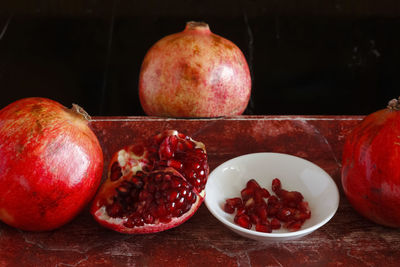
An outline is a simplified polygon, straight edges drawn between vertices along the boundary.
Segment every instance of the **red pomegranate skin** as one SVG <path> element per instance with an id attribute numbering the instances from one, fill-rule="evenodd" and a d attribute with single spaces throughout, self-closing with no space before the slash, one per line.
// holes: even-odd
<path id="1" fill-rule="evenodd" d="M 371 114 L 364 119 L 348 136 L 345 143 L 343 153 L 342 184 L 345 193 L 349 201 L 356 211 L 376 223 L 391 227 L 400 227 L 400 112 L 395 109 L 387 108 Z"/>
<path id="2" fill-rule="evenodd" d="M 251 92 L 251 79 L 247 62 L 243 54 L 235 44 L 228 40 L 211 32 L 207 24 L 198 22 L 188 22 L 184 31 L 164 37 L 152 46 L 147 53 L 142 63 L 139 80 L 139 96 L 142 107 L 147 115 L 170 117 L 213 117 L 239 115 L 243 113 L 247 106 Z"/>
<path id="3" fill-rule="evenodd" d="M 103 167 L 103 154 L 97 138 L 88 125 L 87 120 L 74 111 L 68 109 L 56 102 L 45 98 L 25 98 L 10 104 L 0 111 L 0 220 L 12 226 L 23 230 L 36 231 L 52 230 L 61 226 L 73 219 L 88 203 L 95 193 L 100 183 Z"/>

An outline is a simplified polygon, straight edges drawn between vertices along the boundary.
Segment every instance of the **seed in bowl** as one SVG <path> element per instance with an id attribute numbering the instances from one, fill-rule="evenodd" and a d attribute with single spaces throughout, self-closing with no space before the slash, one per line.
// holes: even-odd
<path id="1" fill-rule="evenodd" d="M 245 188 L 241 192 L 241 197 L 237 197 L 226 199 L 223 209 L 227 213 L 232 214 L 236 213 L 233 221 L 238 225 L 245 228 L 250 229 L 254 226 L 256 231 L 270 233 L 274 230 L 281 228 L 281 225 L 290 231 L 295 231 L 299 230 L 305 221 L 311 217 L 311 212 L 308 203 L 300 192 L 294 191 L 289 191 L 282 188 L 281 181 L 276 177 L 272 182 L 272 190 L 275 195 L 271 195 L 267 189 L 261 187 L 254 179 L 250 179 L 247 183 Z"/>

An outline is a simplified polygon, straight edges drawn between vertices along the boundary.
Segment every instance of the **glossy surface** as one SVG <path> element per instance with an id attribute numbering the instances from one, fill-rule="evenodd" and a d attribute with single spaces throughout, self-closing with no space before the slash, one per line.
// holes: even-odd
<path id="1" fill-rule="evenodd" d="M 342 180 L 344 191 L 353 207 L 364 216 L 377 223 L 393 227 L 400 227 L 400 168 L 399 164 L 400 160 L 400 111 L 386 109 L 382 109 L 366 117 L 363 121 L 348 137 L 344 146 Z"/>
<path id="2" fill-rule="evenodd" d="M 95 135 L 88 125 L 88 121 L 74 110 L 65 108 L 60 104 L 51 100 L 42 98 L 26 98 L 15 102 L 0 110 L 0 220 L 21 229 L 37 231 L 47 230 L 56 228 L 70 221 L 86 206 L 94 195 L 101 181 L 103 166 L 103 157 L 100 145 Z"/>
<path id="3" fill-rule="evenodd" d="M 240 49 L 232 42 L 211 32 L 207 23 L 188 22 L 184 31 L 166 36 L 154 44 L 147 53 L 142 63 L 139 80 L 139 95 L 141 104 L 146 114 L 150 115 L 172 117 L 216 117 L 242 114 L 246 108 L 250 97 L 251 89 L 251 78 L 246 59 Z"/>
<path id="4" fill-rule="evenodd" d="M 158 234 L 138 235 L 122 235 L 106 229 L 97 224 L 87 210 L 83 212 L 74 221 L 58 230 L 46 233 L 33 233 L 18 231 L 0 222 L 0 265 L 7 266 L 35 265 L 40 266 L 92 266 L 96 264 L 104 266 L 144 266 L 211 266 L 217 264 L 223 266 L 297 266 L 301 265 L 316 266 L 397 266 L 400 258 L 400 238 L 399 231 L 377 225 L 367 220 L 354 211 L 340 190 L 341 198 L 337 213 L 328 223 L 312 233 L 299 239 L 276 243 L 264 243 L 241 237 L 225 227 L 202 205 L 192 218 L 178 227 Z M 104 150 L 105 164 L 109 162 L 111 155 L 122 147 L 143 136 L 149 136 L 164 129 L 177 129 L 205 143 L 209 157 L 211 171 L 230 158 L 245 154 L 264 151 L 287 153 L 302 157 L 315 163 L 326 171 L 335 181 L 340 189 L 340 181 L 341 157 L 344 139 L 350 129 L 360 122 L 361 117 L 331 116 L 259 116 L 241 117 L 206 120 L 180 120 L 143 117 L 95 117 L 91 125 L 98 137 Z"/>
<path id="5" fill-rule="evenodd" d="M 212 214 L 220 221 L 233 231 L 243 236 L 260 241 L 283 241 L 302 237 L 314 231 L 329 221 L 335 213 L 338 207 L 339 201 L 339 194 L 337 186 L 330 176 L 323 170 L 311 162 L 288 154 L 268 152 L 270 153 L 256 153 L 243 155 L 227 161 L 216 168 L 210 175 L 206 188 L 206 193 L 205 204 Z M 264 233 L 255 231 L 254 228 L 250 230 L 243 228 L 234 223 L 234 214 L 228 214 L 222 209 L 226 199 L 240 196 L 241 189 L 245 188 L 246 184 L 249 179 L 254 179 L 259 183 L 261 187 L 265 188 L 272 194 L 271 183 L 274 178 L 279 178 L 282 183 L 282 187 L 290 191 L 299 191 L 304 197 L 304 201 L 307 201 L 311 210 L 311 218 L 306 220 L 301 229 L 298 231 L 291 232 L 283 228 L 275 230 L 271 233 Z"/>

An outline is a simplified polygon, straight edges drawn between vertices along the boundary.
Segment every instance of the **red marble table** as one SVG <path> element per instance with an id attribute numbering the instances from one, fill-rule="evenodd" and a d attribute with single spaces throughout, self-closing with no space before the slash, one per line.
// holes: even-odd
<path id="1" fill-rule="evenodd" d="M 191 219 L 179 227 L 155 234 L 139 235 L 123 235 L 98 226 L 86 209 L 70 223 L 55 231 L 39 233 L 24 232 L 0 223 L 0 266 L 145 266 L 295 266 L 397 266 L 400 261 L 400 230 L 383 227 L 368 221 L 355 212 L 346 199 L 341 188 L 340 175 L 342 146 L 347 133 L 363 118 L 359 116 L 241 116 L 235 117 L 212 119 L 166 119 L 147 117 L 95 117 L 90 124 L 100 141 L 104 151 L 106 165 L 112 154 L 124 145 L 132 143 L 135 139 L 152 135 L 164 129 L 177 129 L 205 143 L 207 148 L 211 170 L 224 161 L 242 154 L 265 151 L 288 153 L 308 159 L 326 170 L 335 180 L 341 192 L 340 206 L 335 216 L 325 225 L 311 234 L 300 239 L 282 242 L 264 243 L 246 239 L 230 231 L 211 215 L 204 204 Z"/>

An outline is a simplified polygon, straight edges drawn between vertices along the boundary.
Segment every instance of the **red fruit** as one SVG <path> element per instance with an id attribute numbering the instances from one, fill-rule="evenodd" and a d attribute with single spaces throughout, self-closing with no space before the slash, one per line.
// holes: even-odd
<path id="1" fill-rule="evenodd" d="M 54 101 L 43 98 L 26 98 L 15 102 L 2 109 L 0 115 L 0 219 L 7 224 L 24 230 L 37 231 L 43 231 L 58 228 L 72 219 L 83 209 L 93 196 L 99 185 L 103 168 L 103 154 L 97 138 L 88 125 L 88 115 L 75 104 L 71 110 Z"/>
<path id="2" fill-rule="evenodd" d="M 179 225 L 191 217 L 203 202 L 204 196 L 204 188 L 208 177 L 209 169 L 205 147 L 203 143 L 195 141 L 189 137 L 174 130 L 168 130 L 140 143 L 126 147 L 115 153 L 110 162 L 108 173 L 108 178 L 101 187 L 92 204 L 91 211 L 94 217 L 101 225 L 122 233 L 149 233 L 162 231 Z"/>
<path id="3" fill-rule="evenodd" d="M 248 66 L 245 58 L 239 48 L 232 42 L 211 32 L 207 24 L 200 22 L 188 22 L 184 31 L 164 37 L 152 46 L 147 53 L 142 63 L 139 80 L 139 95 L 141 104 L 146 114 L 158 116 L 177 117 L 212 117 L 238 115 L 243 113 L 249 101 L 251 90 L 251 80 Z"/>
<path id="4" fill-rule="evenodd" d="M 355 210 L 367 218 L 379 224 L 392 227 L 400 227 L 400 126 L 400 98 L 390 101 L 387 108 L 375 112 L 369 115 L 358 125 L 353 130 L 347 137 L 343 150 L 343 154 L 342 183 L 344 191 L 349 201 Z"/>

